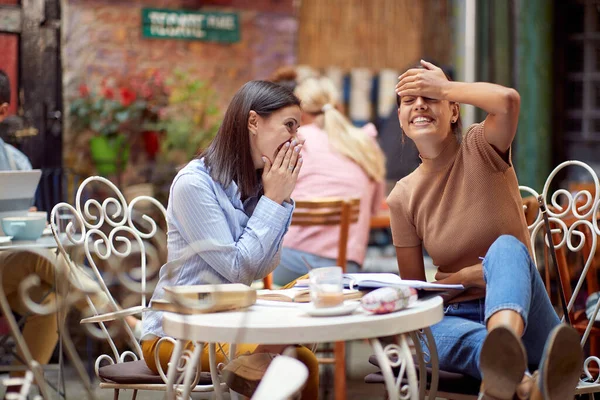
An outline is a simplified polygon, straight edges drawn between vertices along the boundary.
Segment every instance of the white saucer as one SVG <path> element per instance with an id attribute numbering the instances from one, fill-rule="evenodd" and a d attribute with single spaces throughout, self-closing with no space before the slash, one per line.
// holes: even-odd
<path id="1" fill-rule="evenodd" d="M 311 302 L 302 308 L 308 315 L 316 317 L 337 316 L 349 315 L 354 312 L 361 303 L 357 301 L 348 301 L 339 306 L 324 308 L 315 308 Z"/>

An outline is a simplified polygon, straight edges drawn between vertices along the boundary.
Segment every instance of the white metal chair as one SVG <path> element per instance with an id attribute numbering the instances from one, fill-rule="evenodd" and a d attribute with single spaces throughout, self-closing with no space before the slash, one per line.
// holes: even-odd
<path id="1" fill-rule="evenodd" d="M 147 308 L 147 296 L 152 290 L 152 282 L 147 282 L 147 244 L 161 235 L 158 224 L 147 214 L 141 215 L 142 227 L 134 221 L 136 205 L 149 203 L 158 210 L 162 218 L 166 218 L 166 210 L 156 199 L 146 196 L 138 196 L 128 203 L 118 188 L 107 179 L 100 177 L 91 177 L 83 181 L 77 190 L 75 206 L 65 203 L 59 203 L 53 209 L 51 215 L 51 228 L 59 250 L 67 262 L 68 268 L 73 270 L 81 267 L 71 259 L 65 248 L 69 245 L 81 248 L 98 284 L 95 290 L 85 287 L 71 274 L 66 274 L 76 290 L 64 299 L 66 306 L 84 295 L 92 315 L 82 321 L 90 334 L 106 340 L 111 350 L 111 354 L 104 354 L 98 357 L 95 363 L 95 371 L 100 383 L 100 388 L 114 390 L 116 400 L 120 390 L 131 389 L 135 400 L 138 390 L 148 390 L 167 391 L 167 374 L 159 368 L 159 375 L 152 373 L 146 366 L 140 345 L 124 318 L 128 316 L 139 314 Z M 122 309 L 112 295 L 105 282 L 108 275 L 117 279 L 126 288 L 140 298 L 139 305 Z M 185 383 L 193 391 L 209 395 L 216 389 L 209 374 L 202 374 L 197 369 L 194 379 Z M 91 198 L 84 201 L 82 196 L 94 184 L 104 185 L 103 189 L 109 189 L 112 196 L 101 201 Z M 176 365 L 178 375 L 175 380 L 176 392 L 180 392 L 184 371 L 192 356 L 192 352 L 184 352 Z M 123 329 L 131 349 L 120 351 L 113 339 L 119 327 Z M 128 271 L 122 261 L 136 253 L 139 257 L 139 267 Z M 65 228 L 61 226 L 61 215 L 64 211 L 73 216 Z M 109 261 L 104 277 L 98 268 L 97 260 Z M 95 304 L 94 300 L 100 292 L 108 301 L 106 305 Z M 158 347 L 166 341 L 175 342 L 172 338 L 162 338 Z M 80 375 L 91 393 L 90 384 Z M 117 321 L 111 326 L 106 326 L 109 321 Z M 214 382 L 223 387 L 224 383 Z"/>
<path id="2" fill-rule="evenodd" d="M 574 310 L 575 302 L 587 277 L 594 260 L 600 228 L 598 222 L 600 211 L 600 182 L 595 171 L 585 163 L 577 161 L 567 161 L 562 163 L 553 170 L 546 181 L 541 195 L 548 207 L 547 214 L 552 227 L 551 231 L 555 249 L 559 252 L 565 252 L 565 248 L 574 253 L 581 252 L 583 256 L 584 266 L 574 289 L 571 288 L 569 275 L 564 276 L 569 270 L 565 262 L 559 259 L 556 268 L 562 271 L 562 276 L 558 276 L 566 295 L 567 311 L 570 315 Z M 589 175 L 595 189 L 593 196 L 588 189 L 577 190 L 574 194 L 565 189 L 557 189 L 550 197 L 550 189 L 556 176 L 566 167 L 576 167 L 583 168 Z M 600 376 L 594 379 L 589 370 L 590 364 L 594 363 L 600 367 L 600 360 L 597 354 L 592 354 L 584 361 L 583 374 L 588 380 L 581 379 L 577 389 L 577 394 L 592 394 L 600 391 Z M 585 329 L 574 325 L 582 333 L 581 346 L 585 347 L 588 342 L 597 315 L 600 309 L 600 298 L 597 302 L 591 319 L 584 325 Z M 532 250 L 535 258 L 538 231 L 543 230 L 544 224 L 542 214 L 538 213 L 537 218 L 529 227 L 532 243 Z M 521 190 L 536 197 L 540 195 L 534 190 L 527 187 L 520 187 Z M 551 245 L 545 236 L 544 241 L 547 247 Z M 594 273 L 592 279 L 597 279 Z"/>

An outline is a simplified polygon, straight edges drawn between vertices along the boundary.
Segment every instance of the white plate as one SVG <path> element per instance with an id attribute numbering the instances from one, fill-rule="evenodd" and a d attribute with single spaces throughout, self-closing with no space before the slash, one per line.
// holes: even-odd
<path id="1" fill-rule="evenodd" d="M 315 308 L 312 302 L 301 308 L 309 315 L 316 317 L 335 316 L 339 316 L 348 315 L 354 312 L 361 303 L 357 301 L 346 301 L 342 305 L 334 307 L 322 308 Z"/>
<path id="2" fill-rule="evenodd" d="M 0 236 L 0 244 L 5 244 L 10 243 L 13 237 L 11 236 Z"/>

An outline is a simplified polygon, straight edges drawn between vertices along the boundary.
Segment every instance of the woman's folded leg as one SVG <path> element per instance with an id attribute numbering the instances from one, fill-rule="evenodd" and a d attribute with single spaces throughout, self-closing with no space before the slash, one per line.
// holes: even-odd
<path id="1" fill-rule="evenodd" d="M 306 384 L 302 392 L 302 399 L 316 399 L 318 396 L 319 380 L 319 371 L 318 362 L 315 355 L 307 348 L 303 346 L 296 346 L 297 358 L 307 366 L 309 372 L 309 376 Z M 147 365 L 153 372 L 158 373 L 154 355 L 160 338 L 149 339 L 141 342 L 142 351 Z M 174 347 L 170 342 L 163 342 L 158 350 L 159 352 L 159 360 L 163 370 L 166 374 L 168 363 L 170 360 Z M 264 352 L 270 348 L 267 346 L 262 346 L 254 344 L 241 344 L 236 347 L 236 357 L 243 355 L 248 355 L 257 351 Z M 217 352 L 216 363 L 226 363 L 229 356 L 229 344 L 224 343 L 217 347 Z M 205 345 L 201 354 L 201 369 L 206 372 L 210 371 L 209 354 L 207 345 Z M 187 341 L 184 345 L 184 349 L 192 351 L 195 347 L 191 341 Z"/>

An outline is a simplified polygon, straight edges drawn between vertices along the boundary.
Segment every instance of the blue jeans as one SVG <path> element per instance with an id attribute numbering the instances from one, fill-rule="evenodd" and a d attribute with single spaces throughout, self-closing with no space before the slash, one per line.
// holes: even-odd
<path id="1" fill-rule="evenodd" d="M 441 370 L 459 372 L 481 379 L 479 368 L 479 357 L 483 343 L 487 335 L 486 322 L 498 310 L 514 310 L 522 316 L 525 326 L 522 341 L 527 352 L 529 365 L 539 365 L 546 340 L 551 330 L 560 322 L 547 295 L 544 285 L 525 245 L 513 236 L 503 235 L 492 244 L 482 263 L 484 276 L 486 283 L 486 295 L 485 299 L 456 303 L 445 306 L 445 318 L 431 328 L 437 347 Z"/>
<path id="2" fill-rule="evenodd" d="M 281 251 L 281 257 L 279 266 L 273 272 L 273 281 L 276 285 L 283 286 L 300 277 L 307 274 L 308 270 L 302 258 L 304 257 L 312 267 L 317 268 L 332 266 L 336 266 L 336 259 L 322 257 L 314 254 L 290 248 L 283 247 Z M 347 261 L 346 272 L 359 272 L 361 266 L 357 263 L 352 261 Z"/>

